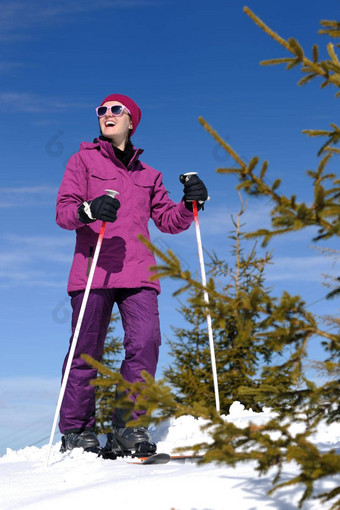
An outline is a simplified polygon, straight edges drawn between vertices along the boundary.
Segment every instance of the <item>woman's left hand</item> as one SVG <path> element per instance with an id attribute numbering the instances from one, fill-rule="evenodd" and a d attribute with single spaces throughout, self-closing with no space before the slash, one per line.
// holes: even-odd
<path id="1" fill-rule="evenodd" d="M 199 209 L 203 206 L 204 202 L 208 199 L 208 192 L 206 187 L 201 179 L 197 175 L 193 175 L 187 180 L 185 180 L 183 189 L 184 193 L 184 199 L 186 207 L 190 210 L 192 210 L 192 202 L 197 200 L 197 205 Z"/>

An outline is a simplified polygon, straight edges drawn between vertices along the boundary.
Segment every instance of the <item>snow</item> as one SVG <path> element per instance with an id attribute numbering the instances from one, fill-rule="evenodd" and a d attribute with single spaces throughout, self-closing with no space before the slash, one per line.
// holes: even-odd
<path id="1" fill-rule="evenodd" d="M 53 445 L 49 463 L 46 468 L 47 444 L 41 448 L 29 447 L 16 451 L 8 449 L 6 454 L 0 458 L 0 510 L 45 510 L 111 508 L 117 510 L 263 510 L 271 509 L 284 510 L 296 509 L 303 490 L 303 486 L 295 486 L 279 490 L 272 497 L 266 494 L 272 487 L 274 470 L 259 478 L 253 462 L 241 464 L 234 468 L 213 463 L 200 466 L 192 462 L 181 463 L 173 462 L 163 465 L 152 465 L 148 466 L 129 464 L 125 459 L 105 460 L 79 449 L 62 455 L 59 451 L 60 442 Z M 208 432 L 201 430 L 206 421 L 187 416 L 176 419 L 169 419 L 151 430 L 158 451 L 171 453 L 175 447 L 192 445 L 209 439 Z M 260 413 L 245 410 L 240 403 L 234 402 L 226 419 L 240 426 L 245 426 L 251 421 L 257 424 L 266 422 L 272 415 L 269 408 Z M 324 450 L 340 447 L 340 429 L 335 425 L 327 426 L 322 423 L 312 440 Z M 340 485 L 340 477 L 325 478 L 315 484 L 315 495 Z M 319 500 L 311 499 L 304 503 L 303 510 L 329 509 L 331 505 L 321 504 Z M 285 466 L 282 480 L 287 480 L 298 471 L 294 462 Z M 100 437 L 103 444 L 106 438 Z M 300 428 L 296 425 L 296 433 Z"/>

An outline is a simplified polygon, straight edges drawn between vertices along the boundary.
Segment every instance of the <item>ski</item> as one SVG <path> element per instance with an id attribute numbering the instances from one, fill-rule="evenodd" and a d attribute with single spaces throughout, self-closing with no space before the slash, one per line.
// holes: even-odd
<path id="1" fill-rule="evenodd" d="M 108 451 L 103 448 L 97 452 L 98 456 L 104 459 L 112 460 L 116 460 L 118 458 L 123 458 L 126 462 L 134 464 L 163 464 L 168 463 L 171 459 L 171 455 L 164 453 L 153 453 L 146 455 L 137 455 L 128 450 L 124 451 Z"/>
<path id="2" fill-rule="evenodd" d="M 98 452 L 98 456 L 104 459 L 115 460 L 118 458 L 123 458 L 127 463 L 136 464 L 148 465 L 155 464 L 165 464 L 171 462 L 185 463 L 186 462 L 197 462 L 203 459 L 203 455 L 172 455 L 165 453 L 154 453 L 147 455 L 138 455 L 134 454 L 130 451 L 126 451 L 112 452 L 102 449 Z"/>
<path id="3" fill-rule="evenodd" d="M 156 453 L 149 456 L 143 457 L 133 457 L 127 461 L 128 463 L 144 465 L 164 464 L 168 463 L 171 459 L 171 455 L 164 453 Z"/>

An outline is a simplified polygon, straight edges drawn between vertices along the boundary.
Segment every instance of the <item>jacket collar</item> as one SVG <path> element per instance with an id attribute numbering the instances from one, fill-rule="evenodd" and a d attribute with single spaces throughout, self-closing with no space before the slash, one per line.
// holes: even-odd
<path id="1" fill-rule="evenodd" d="M 93 143 L 96 149 L 101 151 L 104 157 L 107 157 L 113 161 L 117 166 L 121 166 L 125 169 L 131 170 L 134 163 L 138 161 L 139 156 L 144 152 L 143 149 L 137 148 L 134 146 L 132 146 L 133 152 L 131 158 L 126 166 L 118 159 L 116 155 L 111 141 L 101 136 L 102 137 L 95 138 Z"/>

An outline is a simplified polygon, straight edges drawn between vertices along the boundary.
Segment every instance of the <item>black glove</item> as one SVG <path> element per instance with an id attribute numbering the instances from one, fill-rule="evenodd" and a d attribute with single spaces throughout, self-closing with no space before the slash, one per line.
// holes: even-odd
<path id="1" fill-rule="evenodd" d="M 103 195 L 96 198 L 92 201 L 83 203 L 78 209 L 78 216 L 79 220 L 86 224 L 98 220 L 110 222 L 115 222 L 117 218 L 117 212 L 120 207 L 120 203 L 117 199 L 112 197 L 108 195 Z M 91 218 L 88 213 L 90 211 Z M 88 207 L 90 210 L 88 212 Z"/>
<path id="2" fill-rule="evenodd" d="M 204 204 L 198 202 L 205 202 L 208 198 L 208 192 L 206 187 L 201 179 L 197 175 L 193 175 L 189 176 L 189 180 L 185 175 L 181 175 L 180 180 L 184 185 L 183 192 L 184 190 L 184 198 L 185 204 L 188 210 L 193 211 L 192 201 L 197 201 L 197 206 L 198 210 L 203 208 Z"/>

